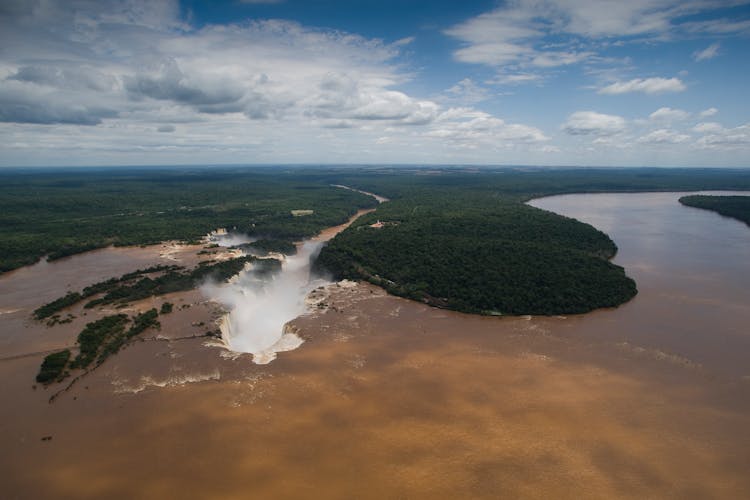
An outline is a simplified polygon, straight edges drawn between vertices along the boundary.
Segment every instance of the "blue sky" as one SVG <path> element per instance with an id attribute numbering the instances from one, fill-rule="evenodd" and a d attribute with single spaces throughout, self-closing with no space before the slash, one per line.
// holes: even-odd
<path id="1" fill-rule="evenodd" d="M 54 1 L 2 0 L 0 14 L 0 165 L 82 165 L 312 163 L 399 163 L 648 166 L 750 166 L 750 102 L 746 95 L 750 70 L 750 0 L 635 0 L 399 1 L 267 0 L 215 2 L 194 1 L 80 0 Z"/>

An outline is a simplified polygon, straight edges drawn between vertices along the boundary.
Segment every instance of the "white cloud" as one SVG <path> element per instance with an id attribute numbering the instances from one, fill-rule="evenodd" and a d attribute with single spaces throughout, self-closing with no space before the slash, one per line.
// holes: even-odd
<path id="1" fill-rule="evenodd" d="M 617 134 L 625 130 L 626 124 L 625 119 L 619 116 L 599 113 L 592 111 L 578 111 L 571 114 L 562 127 L 565 132 L 571 135 L 594 135 L 605 136 Z"/>
<path id="2" fill-rule="evenodd" d="M 638 143 L 651 144 L 677 144 L 687 142 L 692 138 L 688 135 L 667 129 L 659 129 L 641 137 L 637 141 Z"/>
<path id="3" fill-rule="evenodd" d="M 554 67 L 574 64 L 590 58 L 594 54 L 591 52 L 577 52 L 555 51 L 545 51 L 533 57 L 531 62 L 534 66 L 543 67 Z"/>
<path id="4" fill-rule="evenodd" d="M 657 110 L 649 115 L 650 120 L 660 122 L 665 122 L 680 121 L 689 118 L 690 113 L 683 110 L 678 109 L 674 109 L 667 107 L 662 107 Z"/>
<path id="5" fill-rule="evenodd" d="M 704 122 L 696 125 L 691 129 L 698 133 L 720 133 L 725 129 L 721 124 L 714 122 Z"/>
<path id="6" fill-rule="evenodd" d="M 477 85 L 474 81 L 469 78 L 465 78 L 446 90 L 449 100 L 459 102 L 463 104 L 474 104 L 485 100 L 489 98 L 490 94 L 487 88 Z"/>
<path id="7" fill-rule="evenodd" d="M 713 43 L 704 49 L 697 51 L 693 53 L 693 58 L 697 61 L 701 61 L 711 59 L 718 55 L 719 51 L 720 43 Z"/>
<path id="8" fill-rule="evenodd" d="M 750 32 L 750 20 L 744 20 L 740 21 L 731 19 L 715 19 L 703 21 L 698 21 L 685 23 L 681 26 L 686 31 L 694 33 L 703 33 L 723 35 L 737 33 L 745 33 Z"/>
<path id="9" fill-rule="evenodd" d="M 468 108 L 451 108 L 441 114 L 425 135 L 428 137 L 452 141 L 453 143 L 470 144 L 474 146 L 485 144 L 497 145 L 501 143 L 509 144 L 526 143 L 540 143 L 548 140 L 544 133 L 535 127 L 519 124 L 508 124 L 503 120 L 486 113 Z"/>
<path id="10" fill-rule="evenodd" d="M 712 107 L 707 109 L 700 112 L 699 115 L 702 117 L 709 117 L 717 114 L 718 113 L 718 109 L 714 107 Z"/>
<path id="11" fill-rule="evenodd" d="M 636 92 L 642 92 L 648 94 L 654 94 L 666 92 L 680 92 L 685 90 L 686 86 L 680 79 L 675 77 L 671 78 L 654 77 L 643 79 L 638 78 L 623 82 L 616 82 L 602 88 L 597 92 L 600 94 L 615 95 Z"/>
<path id="12" fill-rule="evenodd" d="M 488 83 L 501 84 L 505 84 L 509 85 L 520 84 L 538 81 L 542 78 L 540 74 L 526 73 L 515 73 L 513 74 L 499 74 L 495 77 L 488 81 Z"/>
<path id="13" fill-rule="evenodd" d="M 744 0 L 723 1 L 719 0 L 596 0 L 513 0 L 505 2 L 500 6 L 447 29 L 445 33 L 461 41 L 463 46 L 454 52 L 454 57 L 461 62 L 489 65 L 495 67 L 512 64 L 528 67 L 554 67 L 595 60 L 594 50 L 615 40 L 619 43 L 645 39 L 666 39 L 678 32 L 733 32 L 750 29 L 750 21 L 731 22 L 726 20 L 713 20 L 702 22 L 685 22 L 690 16 L 713 9 L 748 3 Z M 714 56 L 717 46 L 705 49 L 705 58 Z M 587 50 L 581 50 L 581 41 L 585 41 Z"/>
<path id="14" fill-rule="evenodd" d="M 750 150 L 750 123 L 732 128 L 725 128 L 720 126 L 702 127 L 700 131 L 707 134 L 697 140 L 697 144 L 701 147 L 706 149 L 723 150 Z M 714 126 L 719 124 L 710 124 Z"/>
<path id="15" fill-rule="evenodd" d="M 421 154 L 434 154 L 442 145 L 520 147 L 548 140 L 540 129 L 511 122 L 468 108 L 447 108 L 436 101 L 418 98 L 398 89 L 412 77 L 399 62 L 400 48 L 412 41 L 411 37 L 390 44 L 349 33 L 308 27 L 294 22 L 274 20 L 194 27 L 183 22 L 178 3 L 131 0 L 71 2 L 44 2 L 0 18 L 0 44 L 14 49 L 0 53 L 0 155 L 7 164 L 33 151 L 36 158 L 66 158 L 66 162 L 133 163 L 192 163 L 210 158 L 212 162 L 310 161 L 314 158 L 349 162 L 362 159 L 366 148 L 382 138 L 393 138 L 393 161 Z M 484 97 L 486 89 L 466 78 L 453 87 L 453 95 L 471 105 Z M 401 139 L 407 137 L 421 141 L 421 147 Z"/>

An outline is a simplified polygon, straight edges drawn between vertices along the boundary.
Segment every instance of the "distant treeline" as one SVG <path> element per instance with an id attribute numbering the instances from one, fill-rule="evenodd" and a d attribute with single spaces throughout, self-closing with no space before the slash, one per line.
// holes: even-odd
<path id="1" fill-rule="evenodd" d="M 714 211 L 725 216 L 734 218 L 743 222 L 750 226 L 750 196 L 719 196 L 692 195 L 679 198 L 679 202 L 684 205 Z"/>
<path id="2" fill-rule="evenodd" d="M 34 263 L 44 256 L 53 259 L 111 245 L 147 245 L 169 240 L 195 241 L 214 229 L 221 227 L 262 238 L 291 241 L 314 235 L 324 228 L 343 223 L 360 208 L 370 207 L 377 204 L 372 197 L 331 186 L 321 171 L 315 176 L 287 169 L 190 169 L 134 170 L 113 168 L 106 170 L 44 171 L 26 170 L 0 173 L 0 273 Z M 311 210 L 307 216 L 294 217 L 291 210 Z"/>

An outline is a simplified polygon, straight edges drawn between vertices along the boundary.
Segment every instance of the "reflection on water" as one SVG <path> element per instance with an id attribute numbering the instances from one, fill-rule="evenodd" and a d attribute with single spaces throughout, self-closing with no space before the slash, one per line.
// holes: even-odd
<path id="1" fill-rule="evenodd" d="M 634 300 L 613 311 L 600 311 L 574 320 L 577 324 L 570 334 L 610 341 L 628 342 L 691 360 L 719 371 L 737 376 L 748 375 L 747 356 L 750 351 L 750 334 L 747 329 L 747 322 L 750 317 L 750 288 L 746 285 L 750 274 L 750 231 L 745 224 L 708 211 L 682 206 L 677 200 L 688 193 L 627 193 L 623 194 L 584 194 L 556 196 L 533 200 L 530 205 L 581 220 L 607 233 L 618 244 L 619 251 L 613 262 L 625 267 L 627 273 L 636 280 L 640 292 Z M 744 194 L 748 193 L 717 192 L 716 194 Z"/>

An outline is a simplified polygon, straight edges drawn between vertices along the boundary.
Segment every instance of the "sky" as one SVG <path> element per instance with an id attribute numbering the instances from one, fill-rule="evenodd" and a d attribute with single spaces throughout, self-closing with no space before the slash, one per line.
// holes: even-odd
<path id="1" fill-rule="evenodd" d="M 259 0 L 201 1 L 79 0 L 0 0 L 0 166 L 231 164 L 435 164 L 750 167 L 750 0 L 515 0 L 511 1 L 379 0 Z"/>

